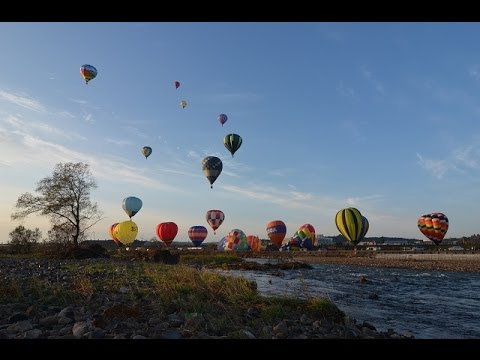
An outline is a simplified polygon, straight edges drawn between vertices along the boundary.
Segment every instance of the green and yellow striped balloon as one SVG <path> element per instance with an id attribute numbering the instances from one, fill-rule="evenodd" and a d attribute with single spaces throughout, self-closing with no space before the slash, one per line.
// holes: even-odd
<path id="1" fill-rule="evenodd" d="M 344 237 L 355 245 L 362 240 L 366 233 L 363 228 L 366 226 L 362 215 L 358 209 L 352 207 L 339 210 L 335 217 L 335 221 L 337 228 Z M 368 228 L 364 229 L 368 231 Z"/>

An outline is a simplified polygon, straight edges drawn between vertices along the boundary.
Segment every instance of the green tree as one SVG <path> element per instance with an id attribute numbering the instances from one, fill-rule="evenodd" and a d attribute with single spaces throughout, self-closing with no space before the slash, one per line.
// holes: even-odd
<path id="1" fill-rule="evenodd" d="M 56 163 L 52 176 L 46 177 L 39 181 L 35 190 L 39 195 L 27 193 L 22 194 L 18 199 L 16 205 L 17 212 L 11 213 L 12 220 L 22 219 L 33 213 L 42 216 L 48 216 L 53 226 L 64 228 L 66 232 L 72 231 L 71 236 L 75 247 L 77 247 L 79 238 L 85 234 L 83 233 L 102 219 L 102 215 L 96 203 L 92 203 L 90 199 L 90 191 L 98 187 L 90 172 L 88 164 L 80 163 Z"/>
<path id="2" fill-rule="evenodd" d="M 22 253 L 30 253 L 34 245 L 38 243 L 41 239 L 42 234 L 38 227 L 34 229 L 36 230 L 27 229 L 22 225 L 18 225 L 14 230 L 9 233 L 9 236 L 11 240 L 9 244 L 10 244 L 15 252 Z"/>

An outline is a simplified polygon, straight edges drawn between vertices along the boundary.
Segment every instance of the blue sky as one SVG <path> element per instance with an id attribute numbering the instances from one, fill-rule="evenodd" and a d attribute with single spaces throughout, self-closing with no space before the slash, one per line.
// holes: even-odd
<path id="1" fill-rule="evenodd" d="M 90 195 L 107 217 L 93 228 L 92 238 L 108 238 L 109 225 L 129 219 L 120 204 L 127 195 L 142 198 L 144 207 L 132 219 L 139 226 L 139 239 L 152 239 L 157 223 L 174 220 L 180 228 L 176 240 L 187 240 L 188 227 L 202 224 L 210 230 L 206 242 L 216 242 L 234 228 L 266 239 L 266 223 L 276 219 L 286 222 L 289 237 L 305 222 L 314 225 L 317 234 L 338 235 L 333 216 L 342 208 L 356 206 L 371 222 L 367 236 L 395 236 L 425 239 L 417 227 L 418 216 L 432 212 L 444 212 L 451 222 L 446 238 L 480 233 L 477 208 L 480 201 L 480 48 L 478 42 L 480 23 L 334 23 L 0 23 L 0 68 L 0 184 L 3 200 L 0 204 L 0 242 L 8 242 L 8 233 L 21 223 L 9 220 L 17 199 L 24 191 L 33 193 L 38 181 L 51 174 L 56 162 L 88 162 L 99 187 Z M 201 170 L 201 159 L 211 155 L 221 157 L 224 167 L 212 190 Z M 204 219 L 208 209 L 221 209 L 227 217 L 215 236 Z M 224 135 L 237 132 L 244 141 L 233 159 L 223 144 Z M 99 75 L 86 86 L 78 70 L 83 63 L 96 66 Z M 39 227 L 46 237 L 49 219 L 32 215 L 22 223 L 29 228 Z M 146 160 L 141 153 L 142 146 L 152 146 L 153 154 Z M 216 118 L 222 112 L 230 117 L 223 128 Z M 180 89 L 174 89 L 174 80 L 181 81 Z M 188 101 L 185 110 L 180 105 L 180 100 Z"/>

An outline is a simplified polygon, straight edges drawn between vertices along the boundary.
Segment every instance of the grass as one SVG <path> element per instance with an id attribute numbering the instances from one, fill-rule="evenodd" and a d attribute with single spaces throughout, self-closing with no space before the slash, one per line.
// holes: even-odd
<path id="1" fill-rule="evenodd" d="M 223 335 L 229 337 L 245 337 L 241 329 L 248 327 L 256 329 L 257 335 L 261 337 L 262 328 L 267 325 L 273 326 L 284 318 L 299 318 L 304 314 L 314 319 L 329 319 L 342 322 L 343 314 L 329 299 L 309 297 L 305 300 L 289 297 L 264 297 L 259 294 L 256 283 L 240 277 L 231 277 L 189 266 L 194 261 L 199 261 L 204 264 L 231 262 L 235 263 L 243 261 L 240 257 L 228 254 L 216 255 L 182 257 L 182 263 L 174 266 L 151 262 L 102 259 L 84 261 L 76 260 L 62 261 L 59 270 L 53 270 L 49 276 L 32 276 L 27 282 L 14 278 L 0 282 L 0 303 L 31 303 L 62 306 L 77 305 L 94 308 L 104 298 L 117 298 L 116 303 L 122 303 L 141 311 L 141 305 L 135 305 L 139 301 L 148 301 L 160 318 L 176 312 L 183 314 L 190 331 L 205 331 L 212 335 Z M 256 316 L 246 316 L 252 313 Z"/>

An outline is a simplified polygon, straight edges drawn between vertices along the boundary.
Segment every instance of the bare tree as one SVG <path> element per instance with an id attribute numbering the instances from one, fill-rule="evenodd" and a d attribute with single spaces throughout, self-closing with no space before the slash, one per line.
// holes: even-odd
<path id="1" fill-rule="evenodd" d="M 56 164 L 52 176 L 43 179 L 39 181 L 35 190 L 40 195 L 33 195 L 29 193 L 22 194 L 18 199 L 16 205 L 17 212 L 14 212 L 11 216 L 11 220 L 23 219 L 29 215 L 35 213 L 39 215 L 49 217 L 51 222 L 55 226 L 69 228 L 73 230 L 71 235 L 75 247 L 78 246 L 78 240 L 84 232 L 101 220 L 102 216 L 101 212 L 98 208 L 96 203 L 92 203 L 90 199 L 90 190 L 98 187 L 90 172 L 88 163 L 69 163 L 60 163 Z"/>

